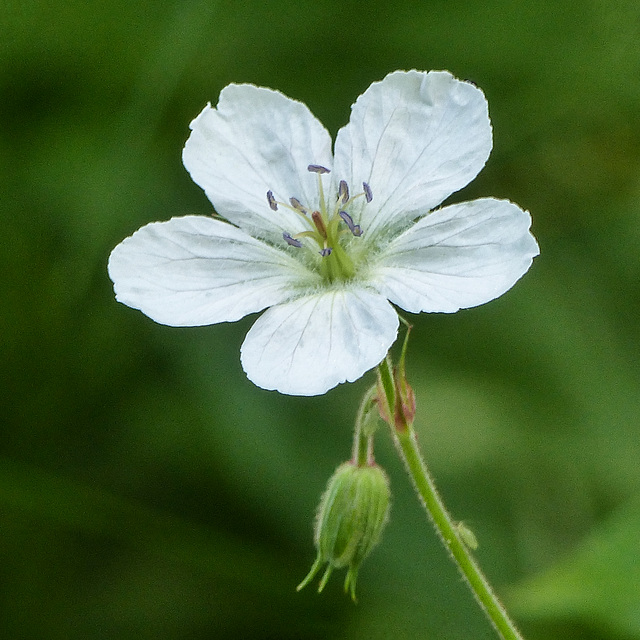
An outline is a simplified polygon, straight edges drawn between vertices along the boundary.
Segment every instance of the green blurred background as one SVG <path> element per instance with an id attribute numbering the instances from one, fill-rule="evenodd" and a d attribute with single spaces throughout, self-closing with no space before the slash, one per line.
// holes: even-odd
<path id="1" fill-rule="evenodd" d="M 175 215 L 212 213 L 209 203 L 180 164 L 189 121 L 230 82 L 250 82 L 278 89 L 306 103 L 333 134 L 348 120 L 350 104 L 369 84 L 395 69 L 445 69 L 477 83 L 488 97 L 494 129 L 494 151 L 483 173 L 451 202 L 487 195 L 511 199 L 531 211 L 542 254 L 516 288 L 491 304 L 452 315 L 416 315 L 409 369 L 419 402 L 417 427 L 428 459 L 450 510 L 472 528 L 480 541 L 477 557 L 529 640 L 631 640 L 640 638 L 640 327 L 640 6 L 636 0 L 532 1 L 483 0 L 313 1 L 173 0 L 161 2 L 5 0 L 0 7 L 0 346 L 0 638 L 29 640 L 378 639 L 488 640 L 495 637 L 424 518 L 386 433 L 378 437 L 377 458 L 390 474 L 394 498 L 385 538 L 360 571 L 357 607 L 341 593 L 341 575 L 322 594 L 294 591 L 313 560 L 312 523 L 316 503 L 329 475 L 349 454 L 353 417 L 372 375 L 318 398 L 291 398 L 260 390 L 247 381 L 239 364 L 239 346 L 252 320 L 195 329 L 166 328 L 115 302 L 105 264 L 112 247 L 143 224 Z"/>

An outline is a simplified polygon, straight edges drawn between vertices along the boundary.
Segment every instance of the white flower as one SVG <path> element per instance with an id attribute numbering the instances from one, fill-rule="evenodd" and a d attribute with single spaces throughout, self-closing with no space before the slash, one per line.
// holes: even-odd
<path id="1" fill-rule="evenodd" d="M 148 224 L 118 245 L 110 255 L 109 270 L 118 301 L 140 310 L 158 323 L 174 326 L 198 326 L 230 321 L 267 309 L 254 323 L 241 346 L 241 362 L 249 378 L 258 386 L 294 395 L 320 395 L 341 382 L 356 380 L 380 362 L 396 338 L 399 318 L 390 302 L 410 312 L 451 312 L 485 303 L 503 294 L 527 271 L 538 252 L 528 213 L 509 201 L 485 198 L 435 209 L 444 199 L 469 183 L 485 165 L 493 143 L 486 98 L 475 85 L 455 79 L 448 72 L 395 72 L 369 87 L 353 106 L 349 123 L 338 132 L 333 154 L 330 134 L 303 104 L 272 90 L 251 85 L 230 85 L 221 92 L 217 109 L 208 105 L 191 124 L 192 131 L 182 155 L 185 166 L 225 221 L 213 217 L 189 216 Z"/>

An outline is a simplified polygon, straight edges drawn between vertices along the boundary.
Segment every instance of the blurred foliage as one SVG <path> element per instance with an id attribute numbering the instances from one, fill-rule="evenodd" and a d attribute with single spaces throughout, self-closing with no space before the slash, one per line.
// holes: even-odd
<path id="1" fill-rule="evenodd" d="M 306 103 L 333 133 L 348 120 L 349 106 L 368 85 L 396 68 L 445 69 L 479 84 L 489 99 L 495 135 L 494 152 L 481 175 L 453 200 L 489 195 L 512 199 L 531 211 L 543 254 L 513 291 L 489 305 L 455 314 L 416 316 L 408 371 L 417 391 L 421 440 L 450 510 L 472 528 L 481 543 L 476 555 L 530 639 L 631 640 L 640 638 L 640 464 L 640 326 L 640 7 L 635 0 L 587 0 L 583 3 L 415 0 L 391 2 L 176 0 L 165 2 L 5 0 L 0 13 L 0 160 L 1 207 L 0 416 L 0 636 L 13 639 L 233 639 L 394 638 L 490 639 L 494 636 L 421 513 L 388 438 L 379 436 L 377 457 L 391 477 L 394 500 L 388 532 L 359 575 L 359 604 L 355 608 L 333 580 L 323 595 L 294 591 L 315 556 L 311 538 L 314 507 L 332 470 L 349 455 L 351 423 L 371 376 L 319 398 L 288 398 L 254 388 L 239 368 L 239 346 L 251 321 L 180 331 L 156 325 L 141 314 L 115 303 L 105 265 L 111 247 L 146 222 L 189 213 L 209 214 L 212 208 L 180 164 L 189 121 L 230 82 L 248 81 L 278 89 Z"/>

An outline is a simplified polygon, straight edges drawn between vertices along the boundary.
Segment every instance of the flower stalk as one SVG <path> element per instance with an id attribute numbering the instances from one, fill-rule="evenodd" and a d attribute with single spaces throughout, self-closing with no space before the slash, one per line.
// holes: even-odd
<path id="1" fill-rule="evenodd" d="M 364 396 L 359 408 L 355 424 L 352 457 L 352 462 L 360 467 L 373 464 L 374 463 L 373 448 L 373 436 L 378 427 L 379 415 L 377 408 L 377 386 L 373 386 Z"/>
<path id="2" fill-rule="evenodd" d="M 326 564 L 325 570 L 318 587 L 318 593 L 324 589 L 334 569 L 347 568 L 344 589 L 356 603 L 356 583 L 360 565 L 378 543 L 388 519 L 390 492 L 389 484 L 386 474 L 375 462 L 373 454 L 373 440 L 379 419 L 376 404 L 377 389 L 375 385 L 363 398 L 355 424 L 352 458 L 338 467 L 329 481 L 318 508 L 315 525 L 314 540 L 317 550 L 317 556 L 308 574 L 297 587 L 298 592 L 309 584 Z"/>
<path id="3" fill-rule="evenodd" d="M 409 474 L 420 500 L 445 547 L 469 586 L 475 598 L 500 636 L 504 640 L 524 640 L 487 580 L 473 556 L 469 545 L 465 543 L 459 525 L 452 519 L 439 494 L 421 453 L 413 426 L 413 417 L 403 420 L 407 415 L 403 408 L 402 394 L 398 392 L 405 384 L 409 388 L 404 377 L 404 358 L 407 343 L 405 339 L 401 359 L 402 366 L 393 371 L 390 357 L 385 358 L 378 367 L 379 390 L 383 393 L 378 402 L 382 405 L 381 413 L 390 425 L 393 440 Z M 387 416 L 393 416 L 393 421 L 389 420 Z"/>

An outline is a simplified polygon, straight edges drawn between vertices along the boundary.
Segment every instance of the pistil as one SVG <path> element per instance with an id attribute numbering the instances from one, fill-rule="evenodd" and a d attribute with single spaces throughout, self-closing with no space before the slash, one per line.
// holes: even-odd
<path id="1" fill-rule="evenodd" d="M 327 228 L 324 221 L 322 214 L 318 211 L 314 211 L 311 215 L 311 217 L 316 228 L 322 237 L 326 240 L 328 236 L 327 235 Z"/>

